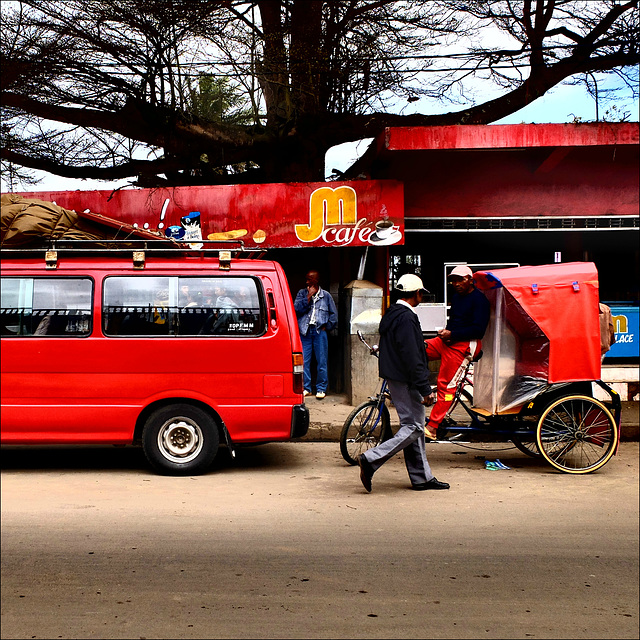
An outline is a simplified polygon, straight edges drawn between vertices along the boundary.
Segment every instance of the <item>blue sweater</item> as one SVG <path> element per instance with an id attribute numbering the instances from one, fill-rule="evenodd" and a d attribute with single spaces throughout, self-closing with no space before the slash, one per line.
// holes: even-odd
<path id="1" fill-rule="evenodd" d="M 474 288 L 471 292 L 463 296 L 456 293 L 452 296 L 449 320 L 446 327 L 451 333 L 451 343 L 483 339 L 490 317 L 490 303 L 483 293 Z"/>

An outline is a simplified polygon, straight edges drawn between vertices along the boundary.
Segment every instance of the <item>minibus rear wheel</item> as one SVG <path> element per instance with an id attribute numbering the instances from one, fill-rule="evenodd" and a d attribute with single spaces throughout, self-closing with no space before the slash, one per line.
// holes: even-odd
<path id="1" fill-rule="evenodd" d="M 219 445 L 219 435 L 216 423 L 210 414 L 196 406 L 180 403 L 162 407 L 150 414 L 145 424 L 142 435 L 143 450 L 151 466 L 160 473 L 166 475 L 196 475 L 202 473 L 208 469 L 216 456 Z"/>

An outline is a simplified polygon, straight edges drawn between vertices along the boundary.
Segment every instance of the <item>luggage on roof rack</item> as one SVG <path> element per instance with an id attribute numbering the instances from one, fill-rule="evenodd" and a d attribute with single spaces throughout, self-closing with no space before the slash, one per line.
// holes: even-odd
<path id="1" fill-rule="evenodd" d="M 43 247 L 2 247 L 1 252 L 3 257 L 36 257 L 43 255 L 48 268 L 56 268 L 58 259 L 61 254 L 72 255 L 94 255 L 131 254 L 134 267 L 143 269 L 147 254 L 163 256 L 209 256 L 218 257 L 221 268 L 227 268 L 232 258 L 259 259 L 265 255 L 266 249 L 246 248 L 241 240 L 200 241 L 201 247 L 196 249 L 185 243 L 181 243 L 169 238 L 164 239 L 130 238 L 128 239 L 101 240 L 87 239 L 72 239 L 50 240 Z"/>

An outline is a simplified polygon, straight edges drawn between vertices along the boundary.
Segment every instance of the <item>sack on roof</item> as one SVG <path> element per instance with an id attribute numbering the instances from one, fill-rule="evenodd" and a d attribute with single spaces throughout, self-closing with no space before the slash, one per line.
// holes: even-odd
<path id="1" fill-rule="evenodd" d="M 1 221 L 0 246 L 5 247 L 30 247 L 43 246 L 48 240 L 71 239 L 101 239 L 107 237 L 96 228 L 92 229 L 91 224 L 84 220 L 75 212 L 59 206 L 53 203 L 34 199 L 28 199 L 16 194 L 1 194 Z"/>
<path id="2" fill-rule="evenodd" d="M 4 248 L 23 248 L 27 249 L 48 247 L 52 240 L 118 240 L 120 248 L 131 245 L 121 244 L 123 240 L 142 238 L 175 245 L 175 242 L 159 232 L 135 228 L 131 225 L 99 214 L 86 211 L 79 214 L 72 210 L 66 209 L 52 202 L 26 198 L 18 194 L 8 193 L 1 196 L 0 246 Z M 95 245 L 107 248 L 114 245 L 109 242 L 100 242 Z"/>

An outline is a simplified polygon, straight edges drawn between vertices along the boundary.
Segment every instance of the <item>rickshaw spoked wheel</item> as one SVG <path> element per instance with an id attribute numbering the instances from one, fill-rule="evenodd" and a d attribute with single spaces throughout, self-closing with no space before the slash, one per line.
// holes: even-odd
<path id="1" fill-rule="evenodd" d="M 543 457 L 554 467 L 566 473 L 581 474 L 592 472 L 602 467 L 614 454 L 618 439 L 618 430 L 615 420 L 607 408 L 600 402 L 587 396 L 579 395 L 572 395 L 555 400 L 544 411 L 539 419 L 536 431 L 536 444 Z"/>
<path id="2" fill-rule="evenodd" d="M 516 448 L 530 457 L 539 458 L 543 457 L 537 445 L 534 437 L 533 436 L 529 439 L 523 439 L 515 437 L 512 438 L 512 441 Z"/>

